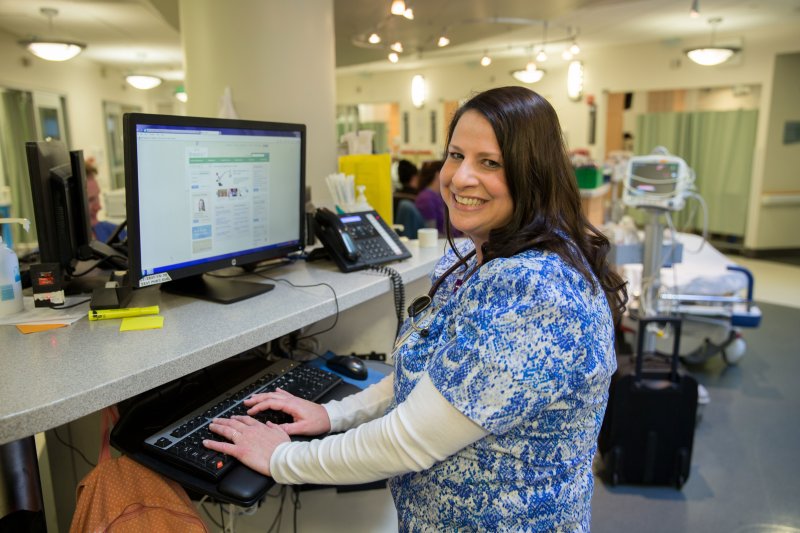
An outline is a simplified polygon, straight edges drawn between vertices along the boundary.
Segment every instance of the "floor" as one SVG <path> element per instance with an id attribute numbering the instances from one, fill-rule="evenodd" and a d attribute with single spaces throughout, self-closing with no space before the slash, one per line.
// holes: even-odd
<path id="1" fill-rule="evenodd" d="M 800 533 L 800 468 L 797 457 L 800 446 L 800 388 L 797 383 L 800 376 L 800 354 L 794 334 L 800 324 L 800 266 L 731 256 L 732 260 L 750 269 L 755 277 L 755 299 L 764 313 L 761 327 L 743 331 L 749 348 L 737 366 L 727 366 L 718 355 L 690 371 L 708 390 L 712 401 L 704 407 L 696 432 L 690 477 L 683 488 L 627 486 L 609 487 L 597 478 L 593 502 L 592 532 L 596 533 L 619 532 L 673 533 L 677 532 Z M 331 489 L 301 493 L 296 528 L 300 533 L 333 532 L 396 532 L 395 514 L 387 490 L 375 490 L 358 493 L 336 494 Z M 288 493 L 280 527 L 268 528 L 277 514 L 279 498 L 272 498 L 255 516 L 237 518 L 237 531 L 292 531 L 294 518 Z M 208 510 L 220 520 L 219 508 L 208 506 Z"/>

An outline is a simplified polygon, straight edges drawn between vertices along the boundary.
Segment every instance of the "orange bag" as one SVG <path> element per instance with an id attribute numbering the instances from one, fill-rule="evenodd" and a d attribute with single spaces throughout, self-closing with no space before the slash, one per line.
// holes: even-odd
<path id="1" fill-rule="evenodd" d="M 208 533 L 208 529 L 183 488 L 179 484 L 160 475 L 124 456 L 116 459 L 111 458 L 109 442 L 109 429 L 118 418 L 115 406 L 103 410 L 102 443 L 98 464 L 79 484 L 77 490 L 77 503 L 69 533 L 93 533 L 97 532 L 128 533 L 188 532 Z"/>

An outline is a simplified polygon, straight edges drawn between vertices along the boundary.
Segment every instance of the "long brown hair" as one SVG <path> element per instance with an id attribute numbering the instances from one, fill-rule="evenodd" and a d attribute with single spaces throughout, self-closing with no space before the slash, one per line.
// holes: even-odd
<path id="1" fill-rule="evenodd" d="M 514 205 L 511 221 L 505 226 L 492 230 L 482 248 L 483 262 L 499 257 L 509 257 L 528 249 L 535 248 L 554 252 L 583 275 L 592 286 L 601 285 L 616 321 L 624 310 L 628 298 L 624 280 L 608 266 L 607 257 L 610 247 L 608 239 L 588 221 L 582 211 L 579 189 L 567 152 L 556 112 L 546 99 L 533 91 L 522 87 L 510 86 L 488 90 L 473 97 L 457 110 L 450 123 L 447 139 L 448 147 L 459 119 L 466 111 L 477 111 L 491 124 L 501 150 L 506 179 Z M 448 215 L 446 225 L 449 242 L 454 247 Z"/>

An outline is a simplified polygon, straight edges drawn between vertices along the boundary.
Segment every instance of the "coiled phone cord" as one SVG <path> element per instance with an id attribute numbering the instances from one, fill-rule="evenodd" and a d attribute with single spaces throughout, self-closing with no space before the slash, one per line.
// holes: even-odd
<path id="1" fill-rule="evenodd" d="M 393 292 L 395 309 L 397 320 L 396 337 L 399 332 L 404 319 L 405 299 L 405 287 L 401 276 L 397 271 L 392 268 L 384 266 L 373 266 L 369 269 L 389 277 Z"/>

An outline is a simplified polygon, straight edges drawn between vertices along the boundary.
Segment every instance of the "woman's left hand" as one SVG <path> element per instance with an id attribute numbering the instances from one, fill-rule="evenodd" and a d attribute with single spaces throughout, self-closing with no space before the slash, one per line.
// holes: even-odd
<path id="1" fill-rule="evenodd" d="M 288 434 L 275 424 L 268 422 L 264 424 L 248 416 L 234 416 L 229 419 L 215 419 L 208 425 L 211 431 L 225 438 L 231 442 L 223 442 L 212 440 L 204 440 L 203 444 L 206 448 L 232 456 L 247 466 L 265 475 L 270 475 L 270 463 L 271 457 L 278 445 L 291 440 Z"/>

